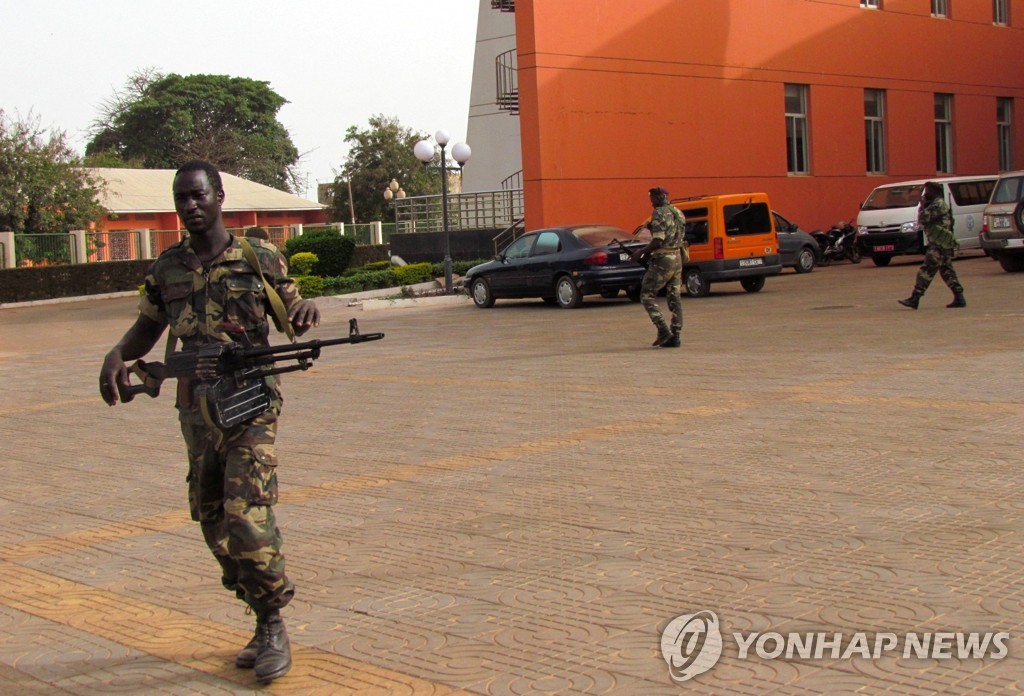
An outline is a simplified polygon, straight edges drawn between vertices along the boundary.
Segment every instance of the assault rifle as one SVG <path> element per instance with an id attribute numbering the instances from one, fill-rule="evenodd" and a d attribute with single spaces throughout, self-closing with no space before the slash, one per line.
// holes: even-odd
<path id="1" fill-rule="evenodd" d="M 613 239 L 612 242 L 620 247 L 622 251 L 628 255 L 632 256 L 633 251 L 628 248 L 623 242 L 617 239 Z M 649 267 L 646 259 L 639 261 L 635 261 L 645 268 Z"/>
<path id="2" fill-rule="evenodd" d="M 154 398 L 159 395 L 161 383 L 166 378 L 191 378 L 199 381 L 196 395 L 207 400 L 219 426 L 229 427 L 257 415 L 270 406 L 270 400 L 264 378 L 272 375 L 309 369 L 323 347 L 344 344 L 352 344 L 383 339 L 384 333 L 360 334 L 356 320 L 349 321 L 349 337 L 310 341 L 274 346 L 253 346 L 239 326 L 242 341 L 215 343 L 173 353 L 167 359 L 166 363 L 137 361 L 130 370 L 142 380 L 142 384 L 117 384 L 120 400 L 124 403 L 132 401 L 137 394 L 145 394 Z M 275 366 L 276 362 L 293 360 L 298 364 Z"/>

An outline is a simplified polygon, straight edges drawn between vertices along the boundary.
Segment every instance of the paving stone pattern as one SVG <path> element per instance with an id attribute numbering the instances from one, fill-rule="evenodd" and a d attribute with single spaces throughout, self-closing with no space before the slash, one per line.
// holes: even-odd
<path id="1" fill-rule="evenodd" d="M 638 303 L 589 298 L 580 310 L 564 311 L 535 301 L 501 301 L 491 310 L 452 306 L 365 312 L 325 299 L 319 337 L 344 335 L 349 317 L 358 315 L 363 331 L 385 331 L 384 342 L 327 349 L 311 371 L 285 376 L 286 403 L 279 437 L 282 523 L 288 567 L 299 591 L 285 612 L 296 663 L 290 675 L 264 688 L 232 662 L 251 634 L 253 619 L 219 586 L 219 574 L 186 510 L 184 452 L 169 394 L 107 409 L 95 387 L 102 356 L 135 319 L 133 298 L 0 308 L 0 423 L 5 483 L 0 499 L 0 689 L 2 694 L 343 694 L 840 694 L 1016 693 L 1024 689 L 1024 478 L 1020 463 L 1024 274 L 1008 275 L 987 258 L 959 260 L 969 308 L 947 311 L 948 290 L 937 280 L 915 313 L 896 304 L 913 286 L 913 260 L 877 269 L 868 262 L 770 278 L 760 294 L 721 284 L 708 299 L 686 299 L 682 350 L 651 349 L 654 331 Z M 906 658 L 901 654 L 742 659 L 733 632 L 924 633 L 1009 632 L 1009 655 L 1001 659 Z M 714 668 L 682 684 L 673 682 L 660 649 L 661 632 L 674 617 L 703 610 L 717 614 L 725 651 Z"/>

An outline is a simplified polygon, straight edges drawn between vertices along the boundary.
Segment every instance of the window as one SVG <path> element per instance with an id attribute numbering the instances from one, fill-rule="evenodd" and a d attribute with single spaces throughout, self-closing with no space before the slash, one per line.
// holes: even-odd
<path id="1" fill-rule="evenodd" d="M 557 232 L 541 232 L 538 237 L 531 256 L 537 256 L 555 253 L 560 250 L 560 242 Z"/>
<path id="2" fill-rule="evenodd" d="M 785 107 L 787 136 L 787 169 L 790 174 L 804 174 L 809 173 L 808 140 L 807 97 L 808 88 L 806 85 L 788 84 L 785 87 Z"/>
<path id="3" fill-rule="evenodd" d="M 880 9 L 882 0 L 860 0 L 860 7 L 873 8 Z"/>
<path id="4" fill-rule="evenodd" d="M 504 253 L 504 259 L 510 260 L 528 257 L 536 235 L 529 235 L 518 239 L 508 246 Z"/>
<path id="5" fill-rule="evenodd" d="M 1009 15 L 1008 0 L 993 0 L 993 22 L 998 25 L 1009 25 Z"/>
<path id="6" fill-rule="evenodd" d="M 931 16 L 940 17 L 949 18 L 949 0 L 931 0 Z"/>
<path id="7" fill-rule="evenodd" d="M 866 169 L 868 173 L 884 173 L 886 169 L 885 157 L 884 120 L 884 90 L 866 89 L 865 94 L 865 104 L 864 108 L 865 120 L 866 155 Z"/>
<path id="8" fill-rule="evenodd" d="M 1004 171 L 1013 170 L 1012 146 L 1013 98 L 997 98 L 997 139 L 999 151 L 999 170 Z"/>
<path id="9" fill-rule="evenodd" d="M 976 181 L 954 182 L 949 185 L 950 192 L 957 206 L 971 206 L 984 205 L 988 203 L 996 183 L 996 179 L 990 178 Z"/>
<path id="10" fill-rule="evenodd" d="M 726 227 L 727 236 L 772 233 L 772 225 L 769 207 L 764 203 L 747 203 L 743 204 L 725 205 L 723 209 L 723 215 Z"/>
<path id="11" fill-rule="evenodd" d="M 936 94 L 934 101 L 936 173 L 949 173 L 953 171 L 952 152 L 952 96 L 947 94 Z"/>

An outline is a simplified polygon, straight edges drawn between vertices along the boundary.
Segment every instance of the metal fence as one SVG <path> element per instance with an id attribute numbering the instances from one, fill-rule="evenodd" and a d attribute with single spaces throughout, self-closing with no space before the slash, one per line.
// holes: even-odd
<path id="1" fill-rule="evenodd" d="M 523 200 L 522 189 L 453 194 L 448 196 L 449 230 L 504 229 L 523 216 Z M 442 196 L 433 195 L 410 197 L 394 201 L 397 219 L 397 232 L 403 233 L 444 231 Z"/>
<path id="2" fill-rule="evenodd" d="M 16 266 L 35 266 L 58 265 L 79 263 L 77 249 L 73 235 L 66 233 L 49 233 L 45 234 L 14 234 L 14 254 Z"/>

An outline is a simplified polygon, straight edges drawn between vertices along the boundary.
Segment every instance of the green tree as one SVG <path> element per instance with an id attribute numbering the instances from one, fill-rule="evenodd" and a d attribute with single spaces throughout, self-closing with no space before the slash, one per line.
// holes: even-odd
<path id="1" fill-rule="evenodd" d="M 127 164 L 140 163 L 147 168 L 175 168 L 188 159 L 204 159 L 223 171 L 285 191 L 296 190 L 299 154 L 286 129 L 277 119 L 278 110 L 288 101 L 269 88 L 268 82 L 220 75 L 161 75 L 151 70 L 134 73 L 123 90 L 103 105 L 100 117 L 94 122 L 93 137 L 86 149 L 87 158 L 99 158 L 104 152 Z"/>
<path id="2" fill-rule="evenodd" d="M 43 131 L 39 117 L 31 114 L 24 118 L 10 118 L 0 109 L 0 230 L 10 230 L 19 233 L 63 233 L 75 229 L 87 229 L 91 222 L 98 221 L 105 212 L 96 199 L 101 184 L 81 168 L 79 158 L 67 144 L 65 132 L 56 130 Z"/>
<path id="3" fill-rule="evenodd" d="M 348 181 L 351 183 L 356 222 L 366 222 L 392 219 L 394 214 L 391 204 L 384 199 L 383 193 L 392 179 L 396 179 L 408 196 L 440 194 L 441 190 L 440 177 L 436 169 L 427 169 L 415 157 L 413 149 L 416 142 L 429 136 L 402 126 L 396 118 L 379 114 L 369 118 L 369 128 L 362 130 L 354 126 L 347 128 L 345 140 L 350 146 L 346 162 L 334 182 L 333 202 L 330 212 L 332 221 L 350 222 L 353 218 L 348 193 Z"/>

